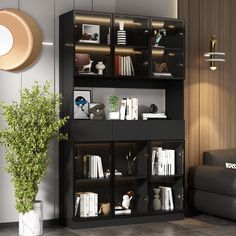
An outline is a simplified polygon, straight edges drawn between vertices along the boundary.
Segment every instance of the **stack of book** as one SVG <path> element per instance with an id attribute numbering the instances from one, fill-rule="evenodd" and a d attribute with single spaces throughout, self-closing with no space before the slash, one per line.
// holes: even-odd
<path id="1" fill-rule="evenodd" d="M 175 150 L 167 149 L 162 149 L 162 147 L 154 147 L 152 151 L 152 175 L 175 175 Z"/>
<path id="2" fill-rule="evenodd" d="M 116 55 L 115 58 L 115 75 L 120 76 L 128 76 L 135 75 L 134 69 L 131 57 L 129 56 L 122 56 Z"/>
<path id="3" fill-rule="evenodd" d="M 120 120 L 138 120 L 138 99 L 136 98 L 123 98 L 121 102 L 120 113 Z"/>
<path id="4" fill-rule="evenodd" d="M 143 120 L 154 119 L 165 119 L 168 117 L 164 114 L 166 113 L 143 113 L 142 116 Z"/>
<path id="5" fill-rule="evenodd" d="M 174 209 L 173 198 L 172 191 L 171 187 L 161 186 L 159 186 L 160 192 L 161 208 L 162 211 L 173 211 Z"/>
<path id="6" fill-rule="evenodd" d="M 97 193 L 89 192 L 79 192 L 75 194 L 75 218 L 77 215 L 79 211 L 79 216 L 83 218 L 88 217 L 97 217 L 98 215 L 98 195 Z"/>
<path id="7" fill-rule="evenodd" d="M 173 77 L 173 75 L 172 74 L 167 72 L 168 73 L 162 72 L 158 73 L 160 72 L 153 72 L 153 76 L 156 77 Z"/>
<path id="8" fill-rule="evenodd" d="M 131 214 L 131 209 L 126 209 L 121 206 L 115 206 L 115 215 L 124 215 Z"/>
<path id="9" fill-rule="evenodd" d="M 86 155 L 84 156 L 83 157 L 83 177 L 86 178 L 104 178 L 104 174 L 102 162 L 101 157 L 96 155 Z"/>

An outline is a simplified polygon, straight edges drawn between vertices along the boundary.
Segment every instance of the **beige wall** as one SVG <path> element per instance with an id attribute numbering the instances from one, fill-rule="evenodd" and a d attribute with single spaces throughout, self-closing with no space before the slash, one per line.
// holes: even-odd
<path id="1" fill-rule="evenodd" d="M 186 131 L 186 170 L 193 165 L 202 163 L 202 153 L 207 150 L 231 148 L 236 148 L 236 75 L 236 61 L 234 58 L 236 54 L 236 16 L 235 12 L 236 8 L 236 0 L 179 0 L 179 17 L 186 19 L 186 68 L 185 95 L 185 109 Z M 209 51 L 209 41 L 213 32 L 216 36 L 218 41 L 217 48 L 218 50 L 226 53 L 226 62 L 220 64 L 217 71 L 210 71 L 209 64 L 203 61 L 203 53 Z"/>
<path id="2" fill-rule="evenodd" d="M 0 9 L 7 8 L 16 8 L 24 11 L 31 15 L 39 24 L 43 32 L 43 40 L 46 42 L 53 42 L 54 46 L 43 46 L 42 53 L 37 63 L 25 72 L 19 73 L 12 73 L 0 71 L 0 100 L 8 102 L 19 99 L 19 91 L 23 88 L 30 87 L 37 79 L 41 84 L 48 80 L 52 81 L 54 91 L 59 91 L 59 64 L 58 37 L 59 33 L 58 16 L 73 9 L 80 9 L 80 10 L 113 12 L 148 15 L 172 17 L 177 17 L 177 0 L 145 0 L 145 6 L 143 0 L 135 0 L 135 9 L 133 4 L 134 0 L 126 0 L 125 2 L 121 0 L 33 0 L 0 0 Z M 40 186 L 40 190 L 37 198 L 44 200 L 44 219 L 49 219 L 58 218 L 58 190 L 59 186 L 58 175 L 58 145 L 55 141 L 51 146 L 50 151 L 52 158 L 48 170 L 46 178 Z M 0 146 L 0 223 L 18 221 L 18 215 L 14 206 L 14 194 L 9 175 L 4 170 L 4 150 Z M 0 118 L 0 127 L 5 124 Z"/>

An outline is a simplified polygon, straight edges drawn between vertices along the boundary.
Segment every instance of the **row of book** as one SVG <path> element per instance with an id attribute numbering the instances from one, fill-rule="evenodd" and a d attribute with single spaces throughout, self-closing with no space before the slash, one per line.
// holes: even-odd
<path id="1" fill-rule="evenodd" d="M 84 155 L 83 158 L 83 177 L 86 178 L 104 178 L 104 173 L 103 169 L 102 160 L 100 156 L 96 155 Z"/>
<path id="2" fill-rule="evenodd" d="M 157 187 L 160 189 L 160 194 L 161 206 L 161 210 L 164 211 L 173 211 L 174 209 L 173 196 L 171 187 L 161 186 Z"/>
<path id="3" fill-rule="evenodd" d="M 88 217 L 97 217 L 98 215 L 98 194 L 93 192 L 79 192 L 75 194 L 75 218 L 79 212 L 79 216 L 83 218 Z"/>
<path id="4" fill-rule="evenodd" d="M 115 58 L 115 75 L 120 76 L 118 75 L 124 76 L 128 76 L 135 75 L 134 69 L 131 57 L 129 56 L 124 56 L 116 55 Z"/>
<path id="5" fill-rule="evenodd" d="M 152 151 L 152 175 L 175 175 L 175 150 L 169 149 L 164 149 L 161 147 L 154 147 Z"/>
<path id="6" fill-rule="evenodd" d="M 120 120 L 138 120 L 138 98 L 124 98 L 121 100 L 120 115 Z"/>

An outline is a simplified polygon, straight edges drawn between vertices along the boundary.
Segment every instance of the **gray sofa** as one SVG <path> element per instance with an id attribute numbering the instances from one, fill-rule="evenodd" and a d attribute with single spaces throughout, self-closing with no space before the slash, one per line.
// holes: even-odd
<path id="1" fill-rule="evenodd" d="M 227 169 L 225 166 L 226 163 L 232 163 L 236 164 L 236 149 L 232 149 L 230 150 L 216 150 L 212 151 L 204 152 L 203 157 L 203 165 L 199 166 L 194 166 L 190 168 L 188 177 L 189 189 L 188 202 L 190 206 L 201 212 L 234 220 L 236 220 L 236 169 Z"/>

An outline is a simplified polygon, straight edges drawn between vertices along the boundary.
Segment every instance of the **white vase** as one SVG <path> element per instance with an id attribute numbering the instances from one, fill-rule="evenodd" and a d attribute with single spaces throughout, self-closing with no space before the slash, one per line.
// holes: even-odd
<path id="1" fill-rule="evenodd" d="M 155 190 L 154 188 L 154 193 L 155 193 L 153 201 L 153 210 L 160 210 L 161 208 L 160 192 L 160 191 L 159 187 L 158 189 L 157 187 Z"/>
<path id="2" fill-rule="evenodd" d="M 96 70 L 97 68 L 98 72 L 99 75 L 103 75 L 103 71 L 105 68 L 105 64 L 104 66 L 103 62 L 98 62 L 96 65 Z"/>
<path id="3" fill-rule="evenodd" d="M 43 205 L 42 201 L 35 201 L 34 205 L 34 209 L 24 214 L 20 213 L 19 216 L 19 235 L 22 236 L 38 236 L 43 235 Z"/>
<path id="4" fill-rule="evenodd" d="M 119 112 L 109 112 L 109 120 L 119 120 Z"/>

